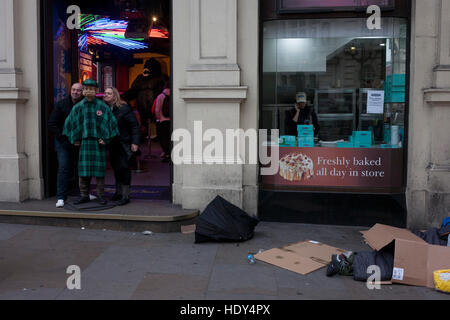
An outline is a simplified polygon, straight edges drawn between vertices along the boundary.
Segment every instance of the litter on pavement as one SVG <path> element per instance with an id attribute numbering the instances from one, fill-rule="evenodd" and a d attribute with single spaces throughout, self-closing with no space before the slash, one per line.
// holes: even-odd
<path id="1" fill-rule="evenodd" d="M 256 259 L 294 272 L 303 275 L 305 275 L 327 266 L 331 261 L 332 255 L 339 255 L 346 252 L 345 250 L 329 246 L 316 241 L 304 241 L 281 248 L 276 248 L 262 252 L 262 253 L 255 255 Z"/>
<path id="2" fill-rule="evenodd" d="M 214 242 L 242 242 L 253 238 L 255 228 L 259 222 L 259 220 L 251 216 L 244 211 L 219 196 L 212 201 L 200 216 L 196 226 L 195 239 L 195 243 Z"/>
<path id="3" fill-rule="evenodd" d="M 433 288 L 443 292 L 450 292 L 450 247 L 448 241 L 450 230 L 450 225 L 444 223 L 440 229 L 435 228 L 425 231 L 415 231 L 379 224 L 367 231 L 361 231 L 364 241 L 374 250 L 365 252 L 351 252 L 314 241 L 304 241 L 284 247 L 271 249 L 254 255 L 255 259 L 302 275 L 306 275 L 317 270 L 327 267 L 326 273 L 328 277 L 336 275 L 351 276 L 357 281 L 368 281 L 374 273 L 373 267 L 377 267 L 378 273 L 378 284 L 400 284 Z"/>
<path id="4" fill-rule="evenodd" d="M 196 232 L 196 225 L 190 225 L 186 226 L 182 226 L 181 228 L 181 232 L 184 234 L 191 234 Z"/>

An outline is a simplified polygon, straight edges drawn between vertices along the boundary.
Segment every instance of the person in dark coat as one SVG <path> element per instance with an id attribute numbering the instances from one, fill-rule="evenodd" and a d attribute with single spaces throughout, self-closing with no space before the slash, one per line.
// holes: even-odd
<path id="1" fill-rule="evenodd" d="M 164 83 L 161 65 L 154 57 L 145 62 L 143 73 L 135 79 L 130 89 L 122 95 L 122 98 L 129 103 L 133 100 L 137 98 L 137 108 L 142 121 L 142 125 L 145 126 L 146 132 L 149 133 L 149 128 L 152 114 L 151 111 L 154 101 L 163 89 Z"/>
<path id="2" fill-rule="evenodd" d="M 314 136 L 318 136 L 320 132 L 320 127 L 317 116 L 313 108 L 307 105 L 307 97 L 306 93 L 300 92 L 296 95 L 296 101 L 295 108 L 289 110 L 286 117 L 286 121 L 287 135 L 297 135 L 297 125 L 314 125 Z"/>
<path id="3" fill-rule="evenodd" d="M 113 113 L 117 120 L 120 134 L 110 145 L 109 150 L 110 161 L 114 171 L 116 186 L 116 192 L 112 199 L 114 201 L 118 201 L 117 205 L 122 206 L 130 203 L 131 173 L 131 163 L 139 149 L 140 140 L 141 136 L 138 121 L 132 109 L 125 103 L 121 101 L 120 94 L 116 88 L 109 88 L 105 90 L 104 102 L 109 105 Z"/>
<path id="4" fill-rule="evenodd" d="M 58 166 L 57 183 L 57 201 L 56 208 L 63 208 L 68 195 L 68 187 L 71 171 L 74 167 L 75 161 L 75 148 L 70 143 L 66 136 L 62 135 L 65 122 L 75 105 L 83 99 L 83 86 L 79 83 L 75 83 L 72 87 L 70 96 L 58 102 L 55 106 L 48 121 L 48 127 L 50 132 L 54 137 L 55 149 L 57 153 Z"/>

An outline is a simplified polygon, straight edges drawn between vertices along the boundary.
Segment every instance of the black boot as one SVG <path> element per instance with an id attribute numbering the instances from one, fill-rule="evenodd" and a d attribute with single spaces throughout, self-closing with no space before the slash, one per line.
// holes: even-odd
<path id="1" fill-rule="evenodd" d="M 118 206 L 122 206 L 126 205 L 130 203 L 130 187 L 129 185 L 127 186 L 124 185 L 122 188 L 122 195 L 123 195 L 121 200 L 117 203 Z"/>
<path id="2" fill-rule="evenodd" d="M 89 196 L 82 196 L 78 201 L 74 202 L 74 205 L 79 205 L 84 204 L 90 202 L 90 200 Z"/>
<path id="3" fill-rule="evenodd" d="M 98 196 L 97 201 L 100 205 L 105 205 L 107 204 L 107 200 L 103 197 L 105 196 Z"/>
<path id="4" fill-rule="evenodd" d="M 114 195 L 111 200 L 113 201 L 117 201 L 121 200 L 123 196 L 122 195 L 122 191 L 123 193 L 122 189 L 123 187 L 121 183 L 116 183 L 116 191 Z"/>

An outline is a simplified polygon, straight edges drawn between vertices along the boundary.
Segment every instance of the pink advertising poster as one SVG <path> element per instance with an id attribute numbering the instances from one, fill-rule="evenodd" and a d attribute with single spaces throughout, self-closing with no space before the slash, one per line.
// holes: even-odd
<path id="1" fill-rule="evenodd" d="M 377 5 L 381 7 L 389 7 L 393 6 L 393 0 L 326 0 L 322 1 L 312 0 L 280 0 L 280 9 L 285 10 L 299 10 L 318 9 L 322 9 L 326 8 L 331 9 L 350 8 L 367 7 L 371 5 Z"/>
<path id="2" fill-rule="evenodd" d="M 396 188 L 402 186 L 403 168 L 403 149 L 385 149 L 375 148 L 371 149 L 331 148 L 311 148 L 281 147 L 280 152 L 279 169 L 277 174 L 270 176 L 262 176 L 263 184 L 277 186 L 296 186 L 335 187 Z"/>

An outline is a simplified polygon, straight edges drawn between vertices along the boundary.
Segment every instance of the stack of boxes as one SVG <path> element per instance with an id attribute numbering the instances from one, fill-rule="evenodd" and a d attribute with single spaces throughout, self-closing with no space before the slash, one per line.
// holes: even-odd
<path id="1" fill-rule="evenodd" d="M 373 133 L 370 131 L 354 131 L 352 136 L 349 137 L 349 142 L 339 142 L 337 145 L 338 148 L 370 148 L 373 146 L 374 140 Z"/>
<path id="2" fill-rule="evenodd" d="M 314 129 L 313 125 L 299 125 L 298 128 L 298 146 L 301 147 L 314 147 Z"/>
<path id="3" fill-rule="evenodd" d="M 406 74 L 394 74 L 392 75 L 388 75 L 385 82 L 385 103 L 405 103 L 406 93 Z"/>
<path id="4" fill-rule="evenodd" d="M 354 131 L 353 134 L 353 139 L 355 147 L 356 148 L 371 148 L 373 144 L 373 135 L 371 131 Z"/>

